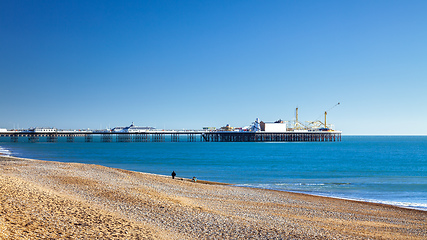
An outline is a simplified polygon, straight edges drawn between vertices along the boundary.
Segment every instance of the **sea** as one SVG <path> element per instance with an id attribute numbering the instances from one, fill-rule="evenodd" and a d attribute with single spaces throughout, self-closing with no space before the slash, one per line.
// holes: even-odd
<path id="1" fill-rule="evenodd" d="M 173 171 L 180 177 L 235 184 L 237 186 L 270 189 L 369 202 L 381 203 L 427 211 L 427 136 L 344 136 L 340 142 L 168 142 L 167 138 L 165 142 L 114 142 L 104 143 L 94 138 L 93 142 L 87 143 L 77 137 L 74 143 L 69 143 L 64 139 L 59 138 L 58 142 L 51 143 L 41 140 L 33 144 L 25 138 L 20 138 L 19 142 L 11 142 L 9 138 L 0 138 L 0 153 L 12 156 L 55 161 L 95 164 L 141 172 L 168 175 Z"/>

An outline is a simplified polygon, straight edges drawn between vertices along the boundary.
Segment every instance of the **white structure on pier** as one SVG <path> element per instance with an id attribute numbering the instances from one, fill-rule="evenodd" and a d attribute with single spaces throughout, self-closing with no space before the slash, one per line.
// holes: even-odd
<path id="1" fill-rule="evenodd" d="M 28 132 L 41 133 L 48 133 L 57 132 L 57 129 L 55 128 L 49 128 L 39 127 L 35 127 L 37 128 L 32 128 L 28 129 Z"/>
<path id="2" fill-rule="evenodd" d="M 130 126 L 126 127 L 116 127 L 111 130 L 113 132 L 125 132 L 130 133 L 145 132 L 150 130 L 154 130 L 156 128 L 150 127 L 143 127 L 135 126 L 133 122 L 132 123 Z"/>
<path id="3" fill-rule="evenodd" d="M 256 118 L 255 122 L 253 122 L 251 128 L 250 126 L 250 131 L 255 132 L 261 131 L 261 123 L 259 119 L 260 118 Z"/>
<path id="4" fill-rule="evenodd" d="M 260 125 L 261 127 L 261 131 L 266 132 L 282 133 L 287 132 L 287 123 L 281 120 L 279 120 L 275 122 L 265 122 L 261 121 Z"/>

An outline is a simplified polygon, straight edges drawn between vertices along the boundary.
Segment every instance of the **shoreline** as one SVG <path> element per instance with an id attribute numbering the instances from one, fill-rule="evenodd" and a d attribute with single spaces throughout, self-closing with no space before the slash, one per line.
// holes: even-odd
<path id="1" fill-rule="evenodd" d="M 44 237 L 77 238 L 179 239 L 240 238 L 328 239 L 332 238 L 349 239 L 369 238 L 374 239 L 390 238 L 401 239 L 427 239 L 426 211 L 412 209 L 377 203 L 363 202 L 274 190 L 235 186 L 198 181 L 194 183 L 189 179 L 173 180 L 168 176 L 137 172 L 91 164 L 69 163 L 0 156 L 0 238 Z"/>
<path id="2" fill-rule="evenodd" d="M 406 209 L 411 209 L 416 210 L 423 211 L 427 212 L 427 207 L 406 206 L 397 204 L 382 202 L 379 200 L 357 199 L 342 197 L 322 195 L 311 194 L 306 192 L 290 191 L 275 189 L 264 188 L 248 186 L 243 186 L 240 184 L 236 184 L 220 182 L 210 181 L 197 179 L 197 183 L 200 183 L 216 185 L 227 185 L 246 188 L 251 188 L 282 192 L 291 193 L 302 194 L 311 196 L 316 197 L 322 197 L 335 199 L 365 203 L 379 204 L 388 206 L 401 208 Z M 52 160 L 47 160 L 16 157 L 16 156 L 1 154 L 0 152 L 0 157 L 7 157 L 21 159 L 41 161 L 50 161 Z M 160 174 L 144 172 L 140 172 L 138 173 L 151 174 L 155 176 L 164 177 L 168 178 L 169 176 Z M 192 182 L 192 180 L 188 178 L 181 177 L 177 177 L 177 179 L 185 181 Z M 115 168 L 115 169 L 134 172 L 139 172 L 125 169 Z M 99 165 L 102 166 L 104 165 Z"/>
<path id="3" fill-rule="evenodd" d="M 342 197 L 328 196 L 312 194 L 304 192 L 292 191 L 281 190 L 275 189 L 262 188 L 249 186 L 244 186 L 237 184 L 226 183 L 220 182 L 210 181 L 197 179 L 197 183 L 201 184 L 216 185 L 234 186 L 238 187 L 247 188 L 259 189 L 269 191 L 275 191 L 289 193 L 300 194 L 315 197 L 335 199 L 347 201 L 352 201 L 362 203 L 378 205 L 382 205 L 392 207 L 427 212 L 427 207 L 418 207 L 404 206 L 396 204 L 387 203 L 381 202 L 378 200 L 372 200 L 370 201 L 366 199 L 355 199 Z M 47 160 L 37 159 L 25 158 L 2 154 L 0 152 L 0 158 L 4 157 L 24 160 L 37 161 L 46 161 L 64 163 L 78 163 L 76 162 L 64 162 Z M 109 168 L 116 169 L 120 171 L 126 171 L 145 174 L 166 178 L 170 178 L 170 176 L 159 174 L 144 172 L 134 171 L 130 170 L 111 167 L 107 167 Z M 176 177 L 176 179 L 188 182 L 193 182 L 192 179 L 181 177 Z M 108 166 L 98 165 L 100 166 L 106 167 Z M 88 164 L 91 165 L 96 165 L 98 164 Z M 84 162 L 79 164 L 85 164 Z"/>

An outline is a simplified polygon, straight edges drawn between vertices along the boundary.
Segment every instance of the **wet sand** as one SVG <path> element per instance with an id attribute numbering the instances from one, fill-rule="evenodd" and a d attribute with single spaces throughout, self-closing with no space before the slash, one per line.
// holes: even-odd
<path id="1" fill-rule="evenodd" d="M 68 239 L 255 239 L 427 239 L 427 212 L 379 204 L 368 203 L 268 190 L 238 187 L 230 185 L 199 181 L 195 183 L 178 177 L 173 180 L 169 177 L 110 168 L 97 165 L 43 161 L 0 156 L 0 239 L 38 239 L 43 238 Z"/>

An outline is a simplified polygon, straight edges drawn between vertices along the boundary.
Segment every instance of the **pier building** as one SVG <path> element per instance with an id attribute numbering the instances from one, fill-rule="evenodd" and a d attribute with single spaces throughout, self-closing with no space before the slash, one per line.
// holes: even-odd
<path id="1" fill-rule="evenodd" d="M 125 132 L 130 133 L 145 132 L 150 130 L 154 130 L 156 128 L 150 127 L 143 127 L 135 126 L 133 122 L 132 123 L 130 126 L 124 127 L 116 127 L 111 130 L 113 132 Z"/>
<path id="2" fill-rule="evenodd" d="M 55 128 L 51 128 L 39 127 L 35 127 L 37 128 L 32 128 L 28 129 L 28 132 L 41 133 L 52 133 L 57 131 L 57 129 Z"/>
<path id="3" fill-rule="evenodd" d="M 277 121 L 272 123 L 266 122 L 261 121 L 260 124 L 261 131 L 268 132 L 287 132 L 287 123 L 281 120 L 279 120 Z"/>

